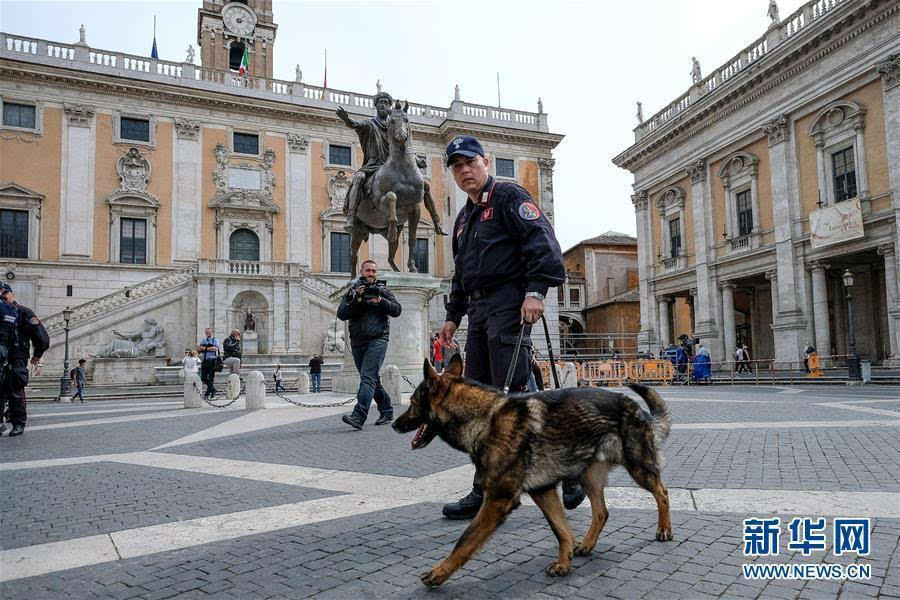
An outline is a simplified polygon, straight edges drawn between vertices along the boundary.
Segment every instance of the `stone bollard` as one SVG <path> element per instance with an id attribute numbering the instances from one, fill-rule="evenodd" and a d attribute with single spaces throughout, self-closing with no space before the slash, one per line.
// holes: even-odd
<path id="1" fill-rule="evenodd" d="M 301 395 L 305 394 L 309 394 L 310 390 L 310 377 L 308 373 L 303 372 L 299 374 L 298 383 L 298 390 Z"/>
<path id="2" fill-rule="evenodd" d="M 226 390 L 226 399 L 231 400 L 235 398 L 240 395 L 241 384 L 239 376 L 236 374 L 230 374 L 227 379 Z"/>
<path id="3" fill-rule="evenodd" d="M 184 408 L 198 408 L 202 406 L 201 393 L 201 381 L 199 375 L 195 373 L 185 375 L 184 388 Z"/>
<path id="4" fill-rule="evenodd" d="M 265 408 L 266 391 L 265 388 L 265 380 L 263 374 L 259 371 L 251 371 L 246 380 L 246 410 L 256 410 Z"/>
<path id="5" fill-rule="evenodd" d="M 578 380 L 576 364 L 571 362 L 561 363 L 558 373 L 560 380 L 560 388 L 570 388 L 578 386 Z M 545 386 L 545 389 L 550 389 L 553 384 L 551 375 L 550 387 Z"/>
<path id="6" fill-rule="evenodd" d="M 400 369 L 395 365 L 385 365 L 379 373 L 382 387 L 390 398 L 393 405 L 399 406 L 402 402 Z"/>

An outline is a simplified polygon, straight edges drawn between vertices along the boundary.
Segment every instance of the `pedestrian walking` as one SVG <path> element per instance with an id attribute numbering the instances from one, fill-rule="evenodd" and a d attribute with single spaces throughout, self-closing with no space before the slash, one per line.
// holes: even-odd
<path id="1" fill-rule="evenodd" d="M 282 384 L 282 380 L 283 376 L 281 365 L 279 364 L 274 372 L 275 390 L 276 393 L 286 391 Z"/>
<path id="2" fill-rule="evenodd" d="M 27 417 L 25 388 L 29 382 L 28 360 L 38 373 L 42 365 L 41 358 L 49 346 L 49 336 L 43 324 L 31 309 L 17 303 L 11 287 L 8 283 L 0 283 L 0 316 L 0 347 L 6 354 L 2 383 L 0 383 L 0 414 L 4 413 L 7 405 L 12 429 L 9 436 L 18 436 L 24 433 Z"/>
<path id="3" fill-rule="evenodd" d="M 78 362 L 78 366 L 73 370 L 72 383 L 76 386 L 77 392 L 72 398 L 72 402 L 74 403 L 76 397 L 80 398 L 80 399 L 83 404 L 85 400 L 83 394 L 86 383 L 86 359 L 80 359 Z"/>
<path id="4" fill-rule="evenodd" d="M 321 380 L 322 366 L 325 362 L 318 354 L 314 354 L 309 363 L 310 375 L 312 391 L 314 393 L 319 393 L 321 390 Z"/>
<path id="5" fill-rule="evenodd" d="M 345 294 L 337 311 L 337 318 L 349 322 L 349 327 L 352 355 L 360 377 L 356 406 L 351 414 L 342 416 L 343 422 L 358 430 L 362 429 L 368 415 L 368 411 L 372 401 L 376 402 L 380 415 L 374 424 L 382 425 L 393 421 L 392 400 L 382 386 L 379 373 L 383 363 L 389 341 L 390 327 L 389 317 L 395 318 L 401 315 L 402 307 L 385 283 L 377 279 L 378 267 L 374 260 L 366 260 L 361 265 L 359 278 L 351 284 L 349 291 Z"/>
<path id="6" fill-rule="evenodd" d="M 532 343 L 530 337 L 531 327 L 544 313 L 544 300 L 549 288 L 561 285 L 566 277 L 562 253 L 549 222 L 525 189 L 513 183 L 495 180 L 490 174 L 490 164 L 478 139 L 468 136 L 456 136 L 446 148 L 446 161 L 457 186 L 469 196 L 465 206 L 459 213 L 453 229 L 452 246 L 455 265 L 445 323 L 440 332 L 440 340 L 448 347 L 464 315 L 468 316 L 465 364 L 466 377 L 502 389 L 512 361 L 520 326 L 524 323 L 522 348 L 514 365 L 510 391 L 525 391 L 530 370 Z M 442 514 L 451 519 L 472 518 L 480 509 L 483 499 L 480 470 L 476 468 L 472 491 L 462 499 L 444 506 Z M 563 497 L 566 508 L 574 508 L 584 500 L 585 494 L 576 480 L 563 483 Z"/>
<path id="7" fill-rule="evenodd" d="M 223 341 L 224 366 L 228 368 L 230 374 L 239 374 L 242 360 L 241 346 L 240 342 L 241 334 L 239 330 L 233 329 L 228 337 Z"/>
<path id="8" fill-rule="evenodd" d="M 198 346 L 197 351 L 202 360 L 200 369 L 201 381 L 207 386 L 204 395 L 209 398 L 213 397 L 217 392 L 214 383 L 215 373 L 221 369 L 219 363 L 221 360 L 221 344 L 214 335 L 211 328 L 205 328 L 205 337 Z"/>

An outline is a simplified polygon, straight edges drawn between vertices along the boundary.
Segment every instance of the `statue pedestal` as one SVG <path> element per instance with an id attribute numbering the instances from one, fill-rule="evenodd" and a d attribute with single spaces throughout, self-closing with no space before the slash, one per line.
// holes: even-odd
<path id="1" fill-rule="evenodd" d="M 242 354 L 259 354 L 258 335 L 255 331 L 244 331 L 241 336 L 242 342 Z"/>
<path id="2" fill-rule="evenodd" d="M 93 368 L 93 384 L 117 384 L 156 383 L 155 368 L 167 366 L 167 358 L 160 358 L 147 357 L 143 358 L 92 358 Z"/>

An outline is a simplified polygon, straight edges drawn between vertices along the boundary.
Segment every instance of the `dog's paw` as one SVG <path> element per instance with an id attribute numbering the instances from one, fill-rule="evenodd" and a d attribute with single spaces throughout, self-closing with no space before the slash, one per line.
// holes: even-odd
<path id="1" fill-rule="evenodd" d="M 421 579 L 424 584 L 429 587 L 435 587 L 440 585 L 448 579 L 451 573 L 447 569 L 440 565 L 438 565 L 426 573 L 421 576 Z"/>
<path id="2" fill-rule="evenodd" d="M 554 577 L 559 576 L 565 576 L 569 574 L 571 570 L 571 562 L 563 563 L 559 561 L 555 561 L 546 569 L 546 573 L 550 576 Z"/>
<path id="3" fill-rule="evenodd" d="M 671 529 L 663 530 L 665 529 L 658 529 L 656 536 L 656 540 L 661 542 L 670 541 L 674 539 Z"/>
<path id="4" fill-rule="evenodd" d="M 582 542 L 575 546 L 574 551 L 575 556 L 590 556 L 594 547 L 593 545 L 588 546 Z"/>

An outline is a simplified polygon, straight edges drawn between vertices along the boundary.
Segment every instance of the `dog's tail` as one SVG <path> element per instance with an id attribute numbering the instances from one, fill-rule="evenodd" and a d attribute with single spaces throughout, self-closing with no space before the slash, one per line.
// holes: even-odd
<path id="1" fill-rule="evenodd" d="M 660 397 L 656 391 L 649 387 L 641 384 L 632 383 L 627 386 L 640 396 L 646 403 L 650 410 L 650 414 L 652 418 L 654 432 L 657 438 L 660 442 L 668 437 L 671 429 L 671 418 L 665 401 Z"/>

